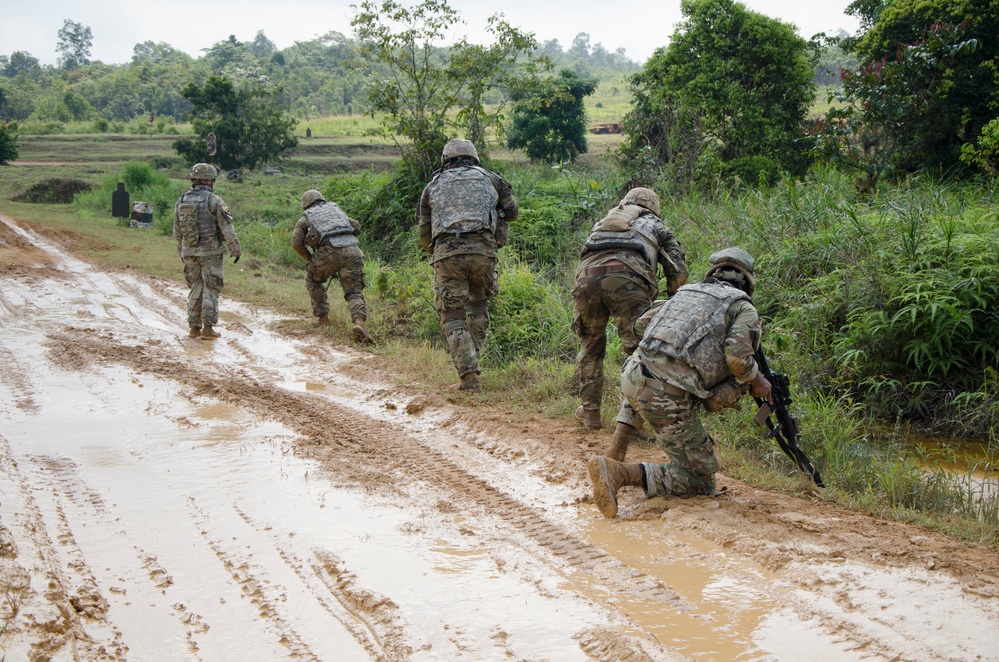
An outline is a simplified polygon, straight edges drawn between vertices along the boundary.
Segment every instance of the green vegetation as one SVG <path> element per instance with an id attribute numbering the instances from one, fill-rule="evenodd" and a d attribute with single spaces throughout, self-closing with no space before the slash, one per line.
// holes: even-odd
<path id="1" fill-rule="evenodd" d="M 0 124 L 0 165 L 5 165 L 12 161 L 17 160 L 19 153 L 17 145 L 18 131 L 17 123 L 11 126 Z"/>
<path id="2" fill-rule="evenodd" d="M 507 146 L 514 149 L 523 149 L 532 161 L 547 163 L 573 162 L 578 155 L 588 151 L 586 132 L 584 99 L 596 91 L 596 80 L 582 78 L 573 71 L 562 69 L 557 77 L 543 81 L 540 87 L 516 98 L 511 129 L 507 138 Z"/>

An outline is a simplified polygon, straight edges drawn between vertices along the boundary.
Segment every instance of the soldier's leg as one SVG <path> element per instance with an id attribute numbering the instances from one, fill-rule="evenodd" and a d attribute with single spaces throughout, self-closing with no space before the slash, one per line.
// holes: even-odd
<path id="1" fill-rule="evenodd" d="M 697 399 L 678 398 L 665 391 L 663 382 L 642 372 L 640 363 L 633 358 L 629 358 L 622 373 L 622 394 L 625 400 L 618 418 L 619 423 L 633 424 L 635 412 L 652 427 L 666 454 L 671 459 L 669 464 L 642 463 L 647 496 L 686 496 L 709 493 L 714 488 L 714 474 L 718 468 L 712 445 L 699 417 L 700 403 Z"/>
<path id="2" fill-rule="evenodd" d="M 200 332 L 202 325 L 202 305 L 203 291 L 202 268 L 200 258 L 194 257 L 183 257 L 185 279 L 190 289 L 187 302 L 187 319 L 192 335 L 196 335 L 195 331 Z"/>
<path id="3" fill-rule="evenodd" d="M 601 275 L 590 276 L 582 275 L 577 278 L 572 294 L 574 302 L 572 329 L 580 341 L 580 349 L 576 357 L 576 376 L 584 411 L 599 411 L 601 406 L 604 376 L 603 370 L 606 348 L 606 326 L 609 318 L 609 314 L 600 294 Z"/>
<path id="4" fill-rule="evenodd" d="M 440 315 L 442 329 L 446 339 L 453 362 L 460 377 L 480 372 L 474 345 L 466 325 L 466 308 L 468 300 L 468 287 L 466 263 L 462 256 L 451 258 L 445 258 L 434 263 L 435 271 L 434 291 L 435 295 L 435 306 Z"/>
<path id="5" fill-rule="evenodd" d="M 203 327 L 213 327 L 218 323 L 219 307 L 219 296 L 224 286 L 223 269 L 223 259 L 222 255 L 201 258 L 202 268 L 201 272 L 203 285 L 201 309 L 201 316 Z"/>
<path id="6" fill-rule="evenodd" d="M 636 336 L 633 327 L 635 320 L 646 310 L 653 300 L 654 290 L 648 283 L 636 275 L 625 272 L 607 274 L 602 285 L 602 298 L 614 319 L 617 332 L 622 342 L 622 351 L 627 355 L 632 354 L 637 348 L 641 339 Z"/>
<path id="7" fill-rule="evenodd" d="M 471 255 L 469 259 L 469 286 L 468 303 L 466 307 L 466 325 L 474 346 L 477 358 L 481 357 L 490 322 L 489 311 L 489 302 L 498 292 L 498 279 L 496 273 L 496 259 L 483 256 Z"/>
<path id="8" fill-rule="evenodd" d="M 335 271 L 329 247 L 324 247 L 319 249 L 309 262 L 306 271 L 305 281 L 314 316 L 318 318 L 328 318 L 329 308 L 327 292 L 325 288 L 326 283 Z"/>
<path id="9" fill-rule="evenodd" d="M 366 321 L 366 304 L 363 292 L 365 286 L 364 265 L 363 253 L 355 246 L 350 246 L 341 249 L 343 259 L 338 272 L 338 278 L 353 321 Z"/>

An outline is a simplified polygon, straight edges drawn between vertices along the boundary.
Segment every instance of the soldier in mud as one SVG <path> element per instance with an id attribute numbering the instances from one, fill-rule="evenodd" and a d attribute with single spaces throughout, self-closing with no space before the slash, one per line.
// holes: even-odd
<path id="1" fill-rule="evenodd" d="M 334 277 L 339 280 L 353 323 L 352 331 L 355 342 L 372 344 L 373 340 L 365 329 L 366 315 L 366 304 L 363 294 L 364 284 L 364 257 L 357 238 L 361 229 L 359 222 L 351 218 L 335 203 L 327 201 L 318 190 L 308 190 L 302 195 L 301 202 L 303 213 L 297 222 L 292 234 L 291 244 L 296 253 L 308 262 L 306 273 L 306 288 L 309 293 L 317 325 L 325 327 L 330 324 L 327 292 L 328 284 Z"/>
<path id="2" fill-rule="evenodd" d="M 173 232 L 178 252 L 184 263 L 185 278 L 190 288 L 187 307 L 189 334 L 191 338 L 214 339 L 220 335 L 214 328 L 218 320 L 218 299 L 223 286 L 223 256 L 227 248 L 235 263 L 240 259 L 241 250 L 230 211 L 222 198 L 212 191 L 217 172 L 211 164 L 199 163 L 192 166 L 189 175 L 193 186 L 176 202 Z"/>
<path id="3" fill-rule="evenodd" d="M 498 249 L 505 245 L 508 235 L 508 222 L 517 218 L 519 210 L 510 185 L 500 176 L 479 166 L 478 154 L 471 140 L 453 139 L 442 150 L 442 169 L 426 186 L 421 196 L 417 216 L 420 241 L 431 257 L 435 272 L 434 283 L 435 304 L 453 361 L 461 380 L 459 390 L 481 390 L 479 361 L 489 325 L 489 302 L 498 292 L 496 269 Z"/>
<path id="4" fill-rule="evenodd" d="M 715 480 L 718 463 L 715 445 L 700 421 L 700 408 L 717 411 L 734 405 L 747 390 L 755 397 L 771 399 L 771 384 L 760 371 L 753 356 L 761 340 L 761 321 L 750 297 L 755 288 L 754 259 L 743 249 L 729 248 L 710 255 L 711 266 L 703 282 L 683 286 L 668 300 L 658 301 L 640 316 L 634 327 L 643 336 L 637 350 L 627 359 L 622 371 L 621 386 L 624 402 L 618 415 L 613 444 L 605 456 L 592 457 L 587 466 L 597 506 L 606 518 L 617 514 L 617 490 L 625 486 L 642 487 L 647 497 L 717 495 Z M 623 463 L 628 443 L 642 419 L 652 427 L 670 463 Z"/>
<path id="5" fill-rule="evenodd" d="M 576 358 L 576 371 L 582 403 L 575 411 L 575 417 L 589 428 L 598 429 L 602 426 L 600 413 L 603 387 L 603 370 L 608 322 L 613 316 L 625 355 L 631 355 L 639 344 L 632 327 L 636 319 L 658 296 L 658 265 L 662 266 L 668 296 L 674 294 L 687 280 L 688 272 L 683 251 L 671 230 L 661 221 L 659 199 L 655 192 L 647 188 L 634 188 L 595 225 L 581 251 L 582 259 L 576 271 L 573 292 L 574 308 L 572 328 L 582 344 Z"/>

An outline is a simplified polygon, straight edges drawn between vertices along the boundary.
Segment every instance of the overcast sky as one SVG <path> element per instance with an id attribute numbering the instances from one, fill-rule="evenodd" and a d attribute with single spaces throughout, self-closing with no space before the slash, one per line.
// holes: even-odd
<path id="1" fill-rule="evenodd" d="M 352 0 L 161 0 L 0 0 L 0 55 L 25 50 L 45 64 L 55 64 L 57 35 L 66 18 L 91 28 L 93 36 L 91 59 L 113 64 L 130 62 L 134 45 L 146 41 L 165 42 L 198 58 L 203 50 L 233 34 L 240 41 L 251 41 L 261 29 L 280 50 L 334 30 L 351 36 Z M 540 42 L 556 38 L 566 50 L 579 32 L 589 33 L 591 46 L 600 43 L 610 52 L 623 47 L 630 58 L 642 64 L 657 47 L 665 45 L 681 16 L 679 0 L 505 0 L 496 3 L 477 0 L 451 0 L 450 5 L 459 11 L 465 23 L 455 30 L 454 38 L 467 35 L 474 41 L 483 41 L 486 18 L 501 9 L 509 23 L 534 34 Z M 843 12 L 851 0 L 741 0 L 750 9 L 795 25 L 805 39 L 818 32 L 856 31 L 857 21 Z"/>

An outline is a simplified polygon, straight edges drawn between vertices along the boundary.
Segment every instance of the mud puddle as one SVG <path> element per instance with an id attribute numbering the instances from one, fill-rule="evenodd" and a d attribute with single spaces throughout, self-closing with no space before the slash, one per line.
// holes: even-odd
<path id="1" fill-rule="evenodd" d="M 0 520 L 0 587 L 8 590 L 0 648 L 15 658 L 41 654 L 58 659 L 573 660 L 798 660 L 860 660 L 998 660 L 999 570 L 985 562 L 945 576 L 944 543 L 873 523 L 822 510 L 822 504 L 765 495 L 734 484 L 730 499 L 645 500 L 631 491 L 622 495 L 622 518 L 606 522 L 589 501 L 584 459 L 607 440 L 568 426 L 394 385 L 365 370 L 365 353 L 333 346 L 320 334 L 292 340 L 273 331 L 275 317 L 224 298 L 220 341 L 189 340 L 182 325 L 184 292 L 171 284 L 130 274 L 103 274 L 34 235 L 30 243 L 46 258 L 0 274 Z M 24 238 L 24 230 L 0 224 L 0 231 Z"/>

